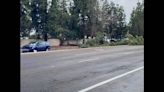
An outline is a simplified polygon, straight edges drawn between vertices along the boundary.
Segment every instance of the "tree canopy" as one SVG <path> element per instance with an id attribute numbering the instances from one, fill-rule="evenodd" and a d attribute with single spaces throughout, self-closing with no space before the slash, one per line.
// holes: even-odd
<path id="1" fill-rule="evenodd" d="M 107 0 L 103 0 L 103 3 L 101 7 L 100 2 L 99 0 L 72 0 L 71 2 L 67 0 L 52 0 L 51 3 L 48 3 L 47 0 L 20 0 L 20 32 L 21 36 L 28 36 L 31 31 L 31 29 L 35 29 L 36 31 L 37 38 L 40 39 L 40 37 L 45 38 L 46 38 L 47 34 L 49 34 L 51 38 L 58 38 L 61 40 L 66 40 L 73 39 L 71 40 L 79 39 L 83 39 L 85 35 L 86 36 L 95 37 L 97 33 L 102 33 L 111 39 L 113 38 L 117 39 L 121 39 L 125 37 L 128 32 L 133 35 L 142 36 L 144 35 L 144 4 L 139 2 L 137 3 L 137 7 L 133 9 L 133 10 L 129 24 L 125 22 L 125 13 L 123 7 L 113 2 L 108 2 Z"/>

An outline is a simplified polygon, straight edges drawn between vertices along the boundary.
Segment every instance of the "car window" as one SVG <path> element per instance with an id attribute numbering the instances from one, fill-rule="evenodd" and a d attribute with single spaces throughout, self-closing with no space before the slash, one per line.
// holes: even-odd
<path id="1" fill-rule="evenodd" d="M 33 41 L 28 44 L 34 44 L 38 42 L 35 41 Z"/>
<path id="2" fill-rule="evenodd" d="M 49 45 L 49 43 L 47 42 L 45 42 L 45 45 Z"/>
<path id="3" fill-rule="evenodd" d="M 38 42 L 38 44 L 36 45 L 43 46 L 45 45 L 45 42 Z"/>

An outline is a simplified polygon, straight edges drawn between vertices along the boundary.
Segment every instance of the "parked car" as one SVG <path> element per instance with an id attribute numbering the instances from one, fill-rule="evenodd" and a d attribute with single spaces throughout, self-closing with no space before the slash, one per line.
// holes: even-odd
<path id="1" fill-rule="evenodd" d="M 34 41 L 32 42 L 28 43 L 30 44 L 25 45 L 21 48 L 21 52 L 31 52 L 44 51 L 48 51 L 50 48 L 50 46 L 48 42 L 44 41 Z"/>

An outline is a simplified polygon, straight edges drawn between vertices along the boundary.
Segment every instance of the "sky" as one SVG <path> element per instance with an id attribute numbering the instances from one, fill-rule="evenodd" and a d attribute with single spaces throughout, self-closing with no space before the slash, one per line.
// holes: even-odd
<path id="1" fill-rule="evenodd" d="M 138 1 L 141 2 L 143 1 L 141 0 L 108 0 L 108 2 L 113 1 L 113 2 L 122 6 L 123 6 L 126 16 L 126 22 L 128 23 L 130 19 L 130 14 L 131 14 L 134 7 L 136 7 Z"/>

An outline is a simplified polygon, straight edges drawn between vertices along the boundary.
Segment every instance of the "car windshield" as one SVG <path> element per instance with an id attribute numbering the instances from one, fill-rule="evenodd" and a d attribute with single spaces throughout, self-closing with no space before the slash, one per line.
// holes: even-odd
<path id="1" fill-rule="evenodd" d="M 33 41 L 28 44 L 36 44 L 37 42 L 38 41 Z"/>

